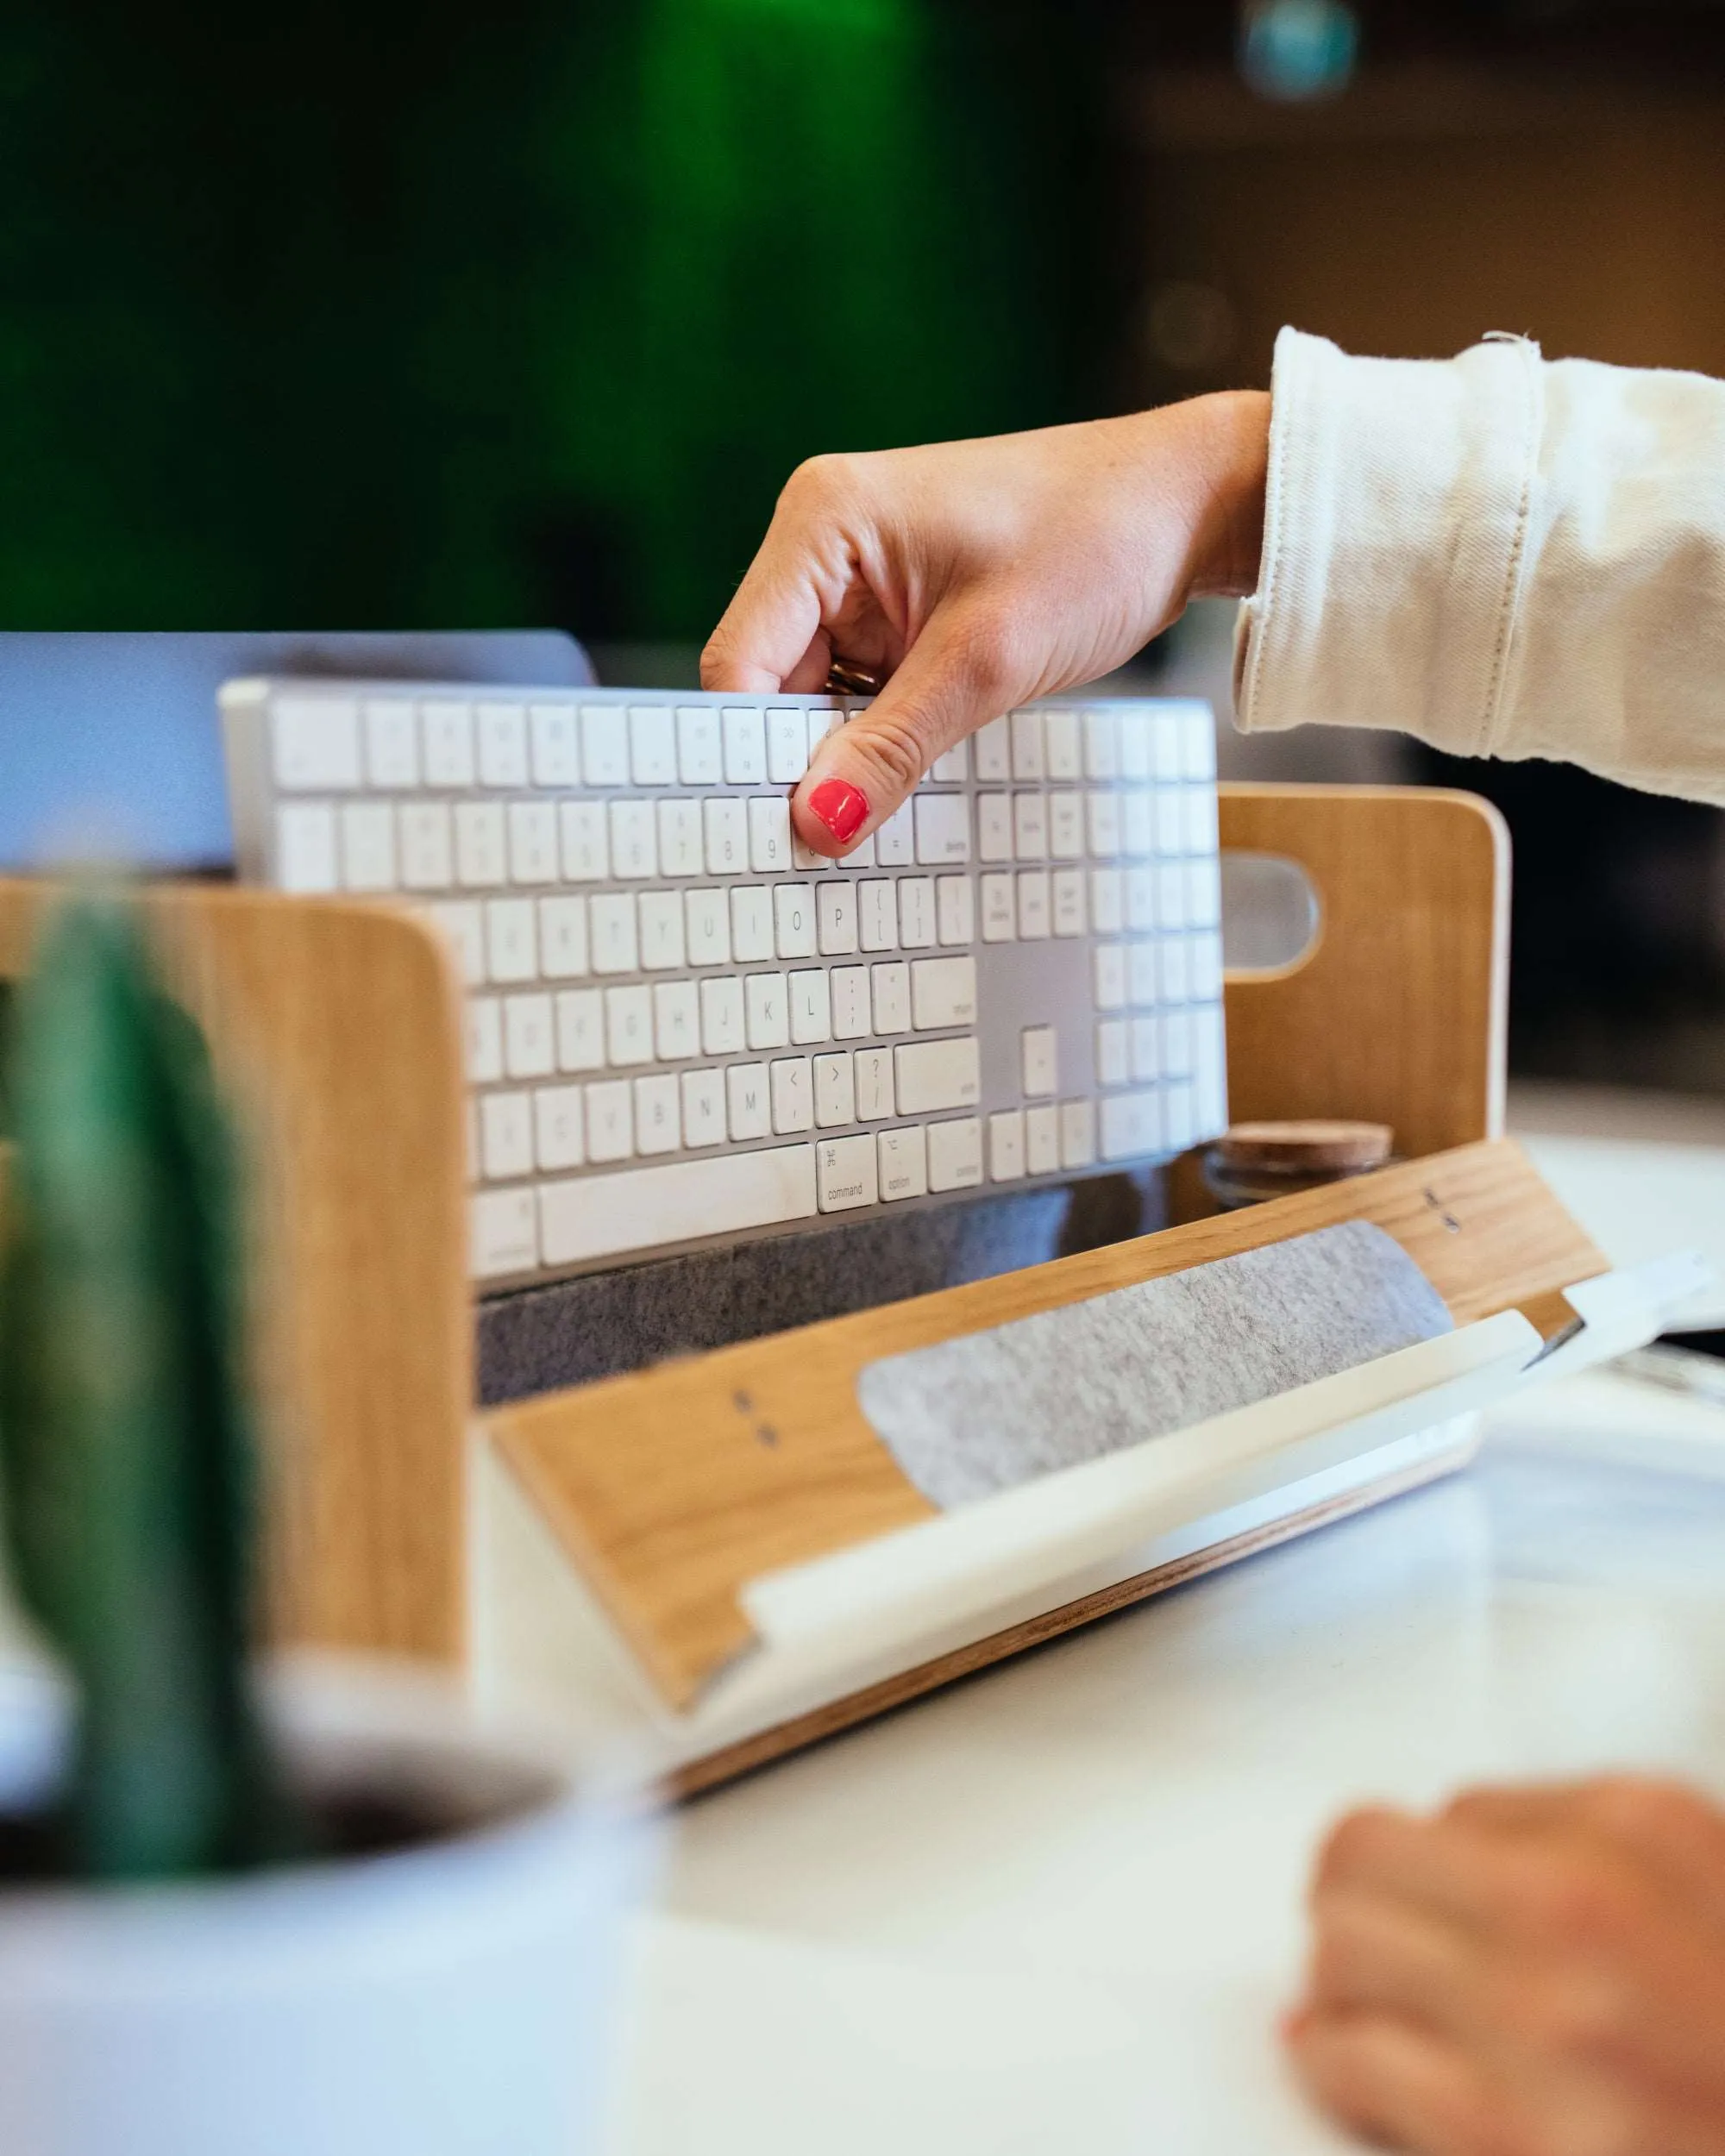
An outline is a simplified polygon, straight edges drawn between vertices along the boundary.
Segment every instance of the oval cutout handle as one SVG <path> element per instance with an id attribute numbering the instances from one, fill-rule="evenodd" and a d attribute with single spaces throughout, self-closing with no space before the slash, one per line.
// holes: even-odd
<path id="1" fill-rule="evenodd" d="M 1288 856 L 1260 852 L 1224 851 L 1220 859 L 1224 973 L 1230 981 L 1270 981 L 1287 977 L 1309 962 L 1322 938 L 1322 900 L 1306 868 Z"/>

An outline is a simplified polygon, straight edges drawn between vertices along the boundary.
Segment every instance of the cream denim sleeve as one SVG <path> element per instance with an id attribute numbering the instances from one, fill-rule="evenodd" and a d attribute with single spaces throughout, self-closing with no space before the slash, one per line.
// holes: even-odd
<path id="1" fill-rule="evenodd" d="M 1725 385 L 1696 375 L 1544 360 L 1529 342 L 1496 338 L 1445 362 L 1351 358 L 1328 342 L 1284 329 L 1276 344 L 1264 548 L 1258 591 L 1241 609 L 1234 668 L 1239 724 L 1247 730 L 1278 730 L 1311 721 L 1402 729 L 1453 754 L 1565 759 L 1642 788 L 1725 802 Z"/>

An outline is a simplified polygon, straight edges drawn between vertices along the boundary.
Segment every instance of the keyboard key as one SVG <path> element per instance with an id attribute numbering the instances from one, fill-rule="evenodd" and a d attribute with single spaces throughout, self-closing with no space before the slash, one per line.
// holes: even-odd
<path id="1" fill-rule="evenodd" d="M 506 880 L 504 805 L 494 802 L 465 802 L 455 805 L 454 816 L 457 882 L 470 888 L 501 886 Z"/>
<path id="2" fill-rule="evenodd" d="M 1075 861 L 1082 858 L 1085 852 L 1085 824 L 1083 797 L 1074 791 L 1061 791 L 1049 795 L 1049 853 L 1056 860 Z"/>
<path id="3" fill-rule="evenodd" d="M 850 1055 L 842 1053 L 818 1056 L 813 1060 L 815 1121 L 817 1127 L 828 1128 L 845 1125 L 856 1120 L 854 1085 Z"/>
<path id="4" fill-rule="evenodd" d="M 1142 792 L 1123 794 L 1120 799 L 1121 850 L 1128 858 L 1145 859 L 1158 850 L 1154 812 L 1157 797 Z"/>
<path id="5" fill-rule="evenodd" d="M 932 949 L 936 942 L 936 920 L 933 880 L 926 877 L 906 878 L 898 886 L 900 919 L 900 944 L 906 949 Z"/>
<path id="6" fill-rule="evenodd" d="M 574 707 L 567 705 L 535 705 L 529 710 L 529 727 L 533 784 L 545 787 L 573 787 L 580 782 L 577 716 Z"/>
<path id="7" fill-rule="evenodd" d="M 1163 1075 L 1171 1077 L 1190 1076 L 1194 1068 L 1193 1038 L 1190 1014 L 1183 1011 L 1164 1012 L 1159 1020 L 1161 1040 L 1161 1062 Z"/>
<path id="8" fill-rule="evenodd" d="M 865 1037 L 872 1031 L 869 968 L 859 966 L 834 968 L 830 978 L 834 1038 L 842 1040 Z"/>
<path id="9" fill-rule="evenodd" d="M 1189 944 L 1183 937 L 1166 937 L 1160 939 L 1157 948 L 1157 970 L 1161 1001 L 1180 1003 L 1187 1001 L 1189 992 Z"/>
<path id="10" fill-rule="evenodd" d="M 1044 736 L 1047 775 L 1051 781 L 1072 781 L 1083 776 L 1079 713 L 1070 711 L 1049 711 L 1044 715 Z"/>
<path id="11" fill-rule="evenodd" d="M 993 1113 L 988 1119 L 989 1150 L 989 1172 L 991 1180 L 998 1181 L 1021 1180 L 1025 1173 L 1025 1138 L 1022 1112 L 1013 1110 Z"/>
<path id="12" fill-rule="evenodd" d="M 989 783 L 1009 780 L 1012 776 L 1009 720 L 1003 716 L 990 721 L 974 735 L 975 774 L 978 780 Z"/>
<path id="13" fill-rule="evenodd" d="M 1181 720 L 1177 713 L 1164 711 L 1143 715 L 1151 730 L 1152 775 L 1158 783 L 1173 784 L 1182 777 L 1183 760 Z"/>
<path id="14" fill-rule="evenodd" d="M 981 1097 L 978 1041 L 972 1037 L 911 1043 L 894 1050 L 896 1093 L 900 1113 L 910 1117 L 974 1105 Z"/>
<path id="15" fill-rule="evenodd" d="M 1055 870 L 1051 874 L 1052 924 L 1055 937 L 1078 937 L 1086 933 L 1085 873 L 1077 868 Z"/>
<path id="16" fill-rule="evenodd" d="M 673 1163 L 555 1184 L 542 1192 L 541 1210 L 545 1263 L 561 1265 L 811 1217 L 816 1213 L 815 1146 L 806 1143 L 731 1156 Z"/>
<path id="17" fill-rule="evenodd" d="M 842 1212 L 875 1203 L 879 1195 L 875 1139 L 869 1135 L 820 1142 L 816 1147 L 818 1203 L 822 1213 Z"/>
<path id="18" fill-rule="evenodd" d="M 514 802 L 507 807 L 507 822 L 511 881 L 520 885 L 555 884 L 558 880 L 558 838 L 555 805 L 549 802 Z"/>
<path id="19" fill-rule="evenodd" d="M 637 1152 L 643 1156 L 658 1155 L 681 1150 L 681 1096 L 676 1075 L 664 1073 L 635 1080 L 634 1114 Z"/>
<path id="20" fill-rule="evenodd" d="M 727 876 L 746 872 L 749 866 L 748 832 L 744 803 L 737 798 L 718 798 L 702 801 L 706 872 L 713 876 Z"/>
<path id="21" fill-rule="evenodd" d="M 775 956 L 771 894 L 767 887 L 748 886 L 734 887 L 730 893 L 731 936 L 733 960 L 743 963 L 769 959 Z"/>
<path id="22" fill-rule="evenodd" d="M 532 1173 L 534 1163 L 533 1121 L 529 1095 L 519 1093 L 486 1094 L 480 1101 L 482 1159 L 486 1179 L 501 1181 Z"/>
<path id="23" fill-rule="evenodd" d="M 661 705 L 633 706 L 628 713 L 630 772 L 633 782 L 637 787 L 662 787 L 676 783 L 678 773 L 674 717 L 669 708 Z"/>
<path id="24" fill-rule="evenodd" d="M 674 893 L 643 893 L 638 899 L 639 954 L 640 968 L 647 972 L 681 970 L 684 965 L 684 911 L 681 894 Z"/>
<path id="25" fill-rule="evenodd" d="M 926 1144 L 923 1127 L 918 1125 L 876 1133 L 878 1189 L 882 1200 L 894 1201 L 925 1195 L 928 1188 Z"/>
<path id="26" fill-rule="evenodd" d="M 1154 805 L 1154 845 L 1128 847 L 1128 851 L 1152 852 L 1166 856 L 1181 855 L 1187 850 L 1183 792 L 1166 787 L 1151 797 Z"/>
<path id="27" fill-rule="evenodd" d="M 1106 860 L 1121 851 L 1121 837 L 1119 794 L 1112 791 L 1094 791 L 1087 796 L 1087 814 L 1089 852 Z"/>
<path id="28" fill-rule="evenodd" d="M 470 1201 L 470 1271 L 476 1278 L 489 1279 L 536 1269 L 541 1262 L 534 1192 L 530 1186 L 477 1194 Z"/>
<path id="29" fill-rule="evenodd" d="M 605 1068 L 605 1025 L 603 996 L 598 989 L 561 992 L 555 1000 L 558 1068 L 564 1072 L 585 1072 Z"/>
<path id="30" fill-rule="evenodd" d="M 470 999 L 466 1007 L 467 1077 L 475 1085 L 492 1083 L 503 1077 L 502 1015 L 499 1002 L 496 998 L 478 997 Z"/>
<path id="31" fill-rule="evenodd" d="M 276 697 L 271 714 L 272 761 L 275 784 L 284 793 L 319 793 L 357 790 L 361 784 L 359 705 L 351 699 L 329 696 Z"/>
<path id="32" fill-rule="evenodd" d="M 844 723 L 844 713 L 837 709 L 816 707 L 806 712 L 809 761 L 812 765 L 819 745 L 828 734 Z"/>
<path id="33" fill-rule="evenodd" d="M 679 778 L 684 785 L 705 786 L 720 783 L 723 776 L 719 711 L 711 705 L 679 707 L 676 716 Z"/>
<path id="34" fill-rule="evenodd" d="M 1127 1000 L 1135 1006 L 1141 1008 L 1153 1006 L 1158 1000 L 1158 971 L 1156 943 L 1145 938 L 1130 944 L 1127 950 Z"/>
<path id="35" fill-rule="evenodd" d="M 693 981 L 657 982 L 653 988 L 655 1047 L 661 1062 L 691 1061 L 701 1052 L 699 987 Z"/>
<path id="36" fill-rule="evenodd" d="M 1126 1022 L 1118 1019 L 1107 1019 L 1098 1023 L 1096 1029 L 1095 1054 L 1097 1081 L 1101 1086 L 1119 1086 L 1129 1082 L 1130 1074 L 1129 1029 Z"/>
<path id="37" fill-rule="evenodd" d="M 749 799 L 747 808 L 750 840 L 750 867 L 756 874 L 784 874 L 791 868 L 789 812 L 787 799 L 758 797 Z"/>
<path id="38" fill-rule="evenodd" d="M 426 785 L 435 787 L 464 789 L 474 785 L 475 772 L 471 709 L 466 702 L 428 701 L 421 705 L 422 764 Z"/>
<path id="39" fill-rule="evenodd" d="M 734 976 L 710 977 L 699 982 L 703 1052 L 712 1057 L 741 1053 L 745 1045 L 744 1000 L 741 981 Z"/>
<path id="40" fill-rule="evenodd" d="M 536 912 L 532 899 L 512 899 L 485 902 L 486 968 L 490 980 L 499 984 L 534 981 L 539 974 Z"/>
<path id="41" fill-rule="evenodd" d="M 524 1079 L 551 1075 L 555 1069 L 555 1038 L 551 997 L 545 993 L 509 995 L 503 1000 L 505 1065 L 509 1078 Z"/>
<path id="42" fill-rule="evenodd" d="M 1115 716 L 1111 711 L 1093 709 L 1084 714 L 1085 776 L 1093 780 L 1113 781 L 1119 774 L 1119 745 Z"/>
<path id="43" fill-rule="evenodd" d="M 1125 947 L 1118 944 L 1098 944 L 1093 950 L 1094 994 L 1096 1009 L 1106 1012 L 1124 1009 L 1127 1000 L 1127 975 Z"/>
<path id="44" fill-rule="evenodd" d="M 731 962 L 730 909 L 727 894 L 721 890 L 704 889 L 685 893 L 687 962 L 693 966 L 724 965 Z"/>
<path id="45" fill-rule="evenodd" d="M 683 1073 L 681 1081 L 684 1145 L 693 1150 L 724 1143 L 726 1134 L 724 1074 L 717 1069 Z"/>
<path id="46" fill-rule="evenodd" d="M 548 980 L 584 976 L 588 971 L 586 900 L 580 896 L 559 896 L 538 899 L 538 939 L 541 970 Z"/>
<path id="47" fill-rule="evenodd" d="M 874 1031 L 883 1036 L 911 1030 L 909 968 L 907 963 L 899 962 L 875 965 L 871 969 L 874 1010 Z"/>
<path id="48" fill-rule="evenodd" d="M 858 950 L 858 928 L 855 886 L 847 880 L 834 880 L 820 887 L 817 893 L 818 948 L 822 956 L 851 955 Z"/>
<path id="49" fill-rule="evenodd" d="M 1162 1100 L 1163 1127 L 1157 1150 L 1182 1150 L 1192 1144 L 1196 1132 L 1195 1106 L 1193 1087 L 1189 1081 L 1174 1081 L 1165 1087 Z"/>
<path id="50" fill-rule="evenodd" d="M 724 780 L 732 786 L 759 787 L 767 783 L 764 714 L 756 707 L 725 707 L 722 713 Z"/>
<path id="51" fill-rule="evenodd" d="M 526 714 L 522 705 L 484 701 L 474 708 L 479 783 L 488 787 L 519 789 L 528 785 L 528 754 Z"/>
<path id="52" fill-rule="evenodd" d="M 975 959 L 966 956 L 917 960 L 911 965 L 913 1019 L 914 1030 L 929 1031 L 956 1026 L 973 1026 L 978 1022 Z"/>
<path id="53" fill-rule="evenodd" d="M 1091 915 L 1094 931 L 1100 935 L 1120 934 L 1125 924 L 1123 880 L 1119 869 L 1100 868 L 1092 871 L 1090 878 Z"/>
<path id="54" fill-rule="evenodd" d="M 1124 877 L 1126 926 L 1135 932 L 1147 932 L 1159 924 L 1168 925 L 1167 913 L 1170 899 L 1170 886 L 1164 881 L 1165 868 L 1144 867 L 1129 869 Z M 1177 912 L 1183 883 L 1176 863 L 1173 870 L 1172 898 Z"/>
<path id="55" fill-rule="evenodd" d="M 816 912 L 813 888 L 803 883 L 775 886 L 773 892 L 775 953 L 781 958 L 792 959 L 816 955 Z"/>
<path id="56" fill-rule="evenodd" d="M 1129 1057 L 1132 1080 L 1138 1083 L 1153 1082 L 1164 1074 L 1157 1021 L 1151 1016 L 1141 1016 L 1130 1021 Z"/>
<path id="57" fill-rule="evenodd" d="M 1198 1137 L 1213 1136 L 1225 1127 L 1226 1118 L 1225 1041 L 1221 1010 L 1214 1007 L 1194 1014 L 1195 1112 Z"/>
<path id="58" fill-rule="evenodd" d="M 430 906 L 426 917 L 448 942 L 465 985 L 481 985 L 486 979 L 486 952 L 483 916 L 479 904 L 470 901 L 454 901 Z"/>
<path id="59" fill-rule="evenodd" d="M 982 914 L 982 934 L 984 943 L 999 943 L 1016 940 L 1017 931 L 1015 881 L 1011 874 L 988 874 L 980 878 Z"/>
<path id="60" fill-rule="evenodd" d="M 396 887 L 396 874 L 393 812 L 387 803 L 354 802 L 343 804 L 340 811 L 342 884 L 347 890 L 359 893 L 391 891 Z"/>
<path id="61" fill-rule="evenodd" d="M 398 817 L 398 858 L 404 887 L 412 890 L 447 890 L 453 880 L 453 848 L 448 810 L 445 803 L 423 802 L 400 805 Z M 297 887 L 284 880 L 284 888 Z"/>
<path id="62" fill-rule="evenodd" d="M 626 713 L 619 707 L 585 705 L 580 711 L 580 757 L 584 783 L 590 787 L 621 787 L 629 783 L 630 773 L 629 738 Z"/>
<path id="63" fill-rule="evenodd" d="M 894 886 L 887 880 L 867 880 L 856 886 L 860 910 L 860 943 L 863 951 L 893 950 L 897 945 L 897 912 Z"/>
<path id="64" fill-rule="evenodd" d="M 1219 998 L 1222 992 L 1222 952 L 1220 937 L 1214 931 L 1207 931 L 1193 936 L 1190 947 L 1190 993 L 1195 1001 L 1210 1001 Z"/>
<path id="65" fill-rule="evenodd" d="M 607 821 L 605 804 L 593 801 L 565 802 L 558 809 L 563 877 L 568 881 L 603 881 L 609 879 L 609 846 Z"/>
<path id="66" fill-rule="evenodd" d="M 825 970 L 795 970 L 789 975 L 790 1038 L 793 1045 L 809 1045 L 828 1041 L 832 1037 L 829 979 Z"/>
<path id="67" fill-rule="evenodd" d="M 591 1084 L 586 1088 L 586 1152 L 590 1163 L 608 1163 L 629 1158 L 634 1151 L 631 1083 L 625 1080 Z M 592 1181 L 557 1187 L 572 1190 L 590 1191 L 595 1187 Z M 547 1263 L 559 1262 L 548 1250 Z"/>
<path id="68" fill-rule="evenodd" d="M 1119 712 L 1119 774 L 1124 780 L 1146 782 L 1151 775 L 1149 714 L 1138 710 L 1128 710 Z"/>
<path id="69" fill-rule="evenodd" d="M 538 1088 L 533 1097 L 536 1165 L 541 1172 L 559 1172 L 585 1164 L 584 1120 L 581 1087 L 568 1085 Z"/>
<path id="70" fill-rule="evenodd" d="M 1095 1160 L 1095 1105 L 1087 1098 L 1062 1102 L 1060 1109 L 1061 1167 L 1067 1172 L 1092 1165 Z"/>
<path id="71" fill-rule="evenodd" d="M 943 946 L 964 945 L 975 941 L 975 901 L 972 879 L 966 875 L 938 877 L 936 881 L 937 914 L 938 941 Z"/>
<path id="72" fill-rule="evenodd" d="M 1049 878 L 1046 870 L 1026 870 L 1018 874 L 1018 934 L 1021 940 L 1046 939 L 1051 928 Z"/>
<path id="73" fill-rule="evenodd" d="M 1206 854 L 1215 850 L 1219 843 L 1217 799 L 1214 793 L 1208 787 L 1188 787 L 1183 794 L 1184 849 L 1191 854 Z"/>
<path id="74" fill-rule="evenodd" d="M 914 861 L 913 802 L 907 801 L 875 831 L 874 838 L 876 865 L 883 868 L 911 866 Z"/>
<path id="75" fill-rule="evenodd" d="M 957 784 L 963 782 L 969 774 L 969 743 L 961 739 L 953 747 L 937 757 L 928 775 L 936 782 Z"/>
<path id="76" fill-rule="evenodd" d="M 883 1120 L 896 1114 L 891 1050 L 872 1049 L 856 1052 L 853 1061 L 857 1120 L 864 1122 Z"/>
<path id="77" fill-rule="evenodd" d="M 701 804 L 692 799 L 660 800 L 656 805 L 660 873 L 666 878 L 699 877 L 705 873 L 705 853 Z"/>
<path id="78" fill-rule="evenodd" d="M 982 1179 L 982 1133 L 980 1119 L 972 1118 L 929 1125 L 926 1131 L 929 1189 L 936 1193 L 979 1185 Z"/>
<path id="79" fill-rule="evenodd" d="M 1021 1067 L 1022 1091 L 1029 1097 L 1051 1097 L 1058 1090 L 1057 1037 L 1055 1028 L 1044 1025 L 1022 1029 L 1021 1035 Z"/>
<path id="80" fill-rule="evenodd" d="M 276 812 L 277 877 L 282 889 L 289 893 L 312 893 L 333 892 L 339 885 L 335 812 L 329 804 L 295 804 L 279 805 Z"/>
<path id="81" fill-rule="evenodd" d="M 963 864 L 970 859 L 969 805 L 964 795 L 919 793 L 913 798 L 916 860 L 921 865 L 950 866 Z"/>
<path id="82" fill-rule="evenodd" d="M 593 971 L 600 975 L 630 974 L 637 970 L 637 914 L 635 899 L 626 893 L 596 893 L 589 902 L 590 955 Z"/>
<path id="83" fill-rule="evenodd" d="M 1033 708 L 1011 713 L 1013 778 L 1019 782 L 1040 781 L 1045 777 L 1045 763 L 1043 712 Z"/>
<path id="84" fill-rule="evenodd" d="M 1213 858 L 1189 862 L 1184 879 L 1188 901 L 1187 919 L 1195 927 L 1213 928 L 1220 924 L 1220 872 L 1218 861 Z"/>
<path id="85" fill-rule="evenodd" d="M 775 1061 L 769 1066 L 773 1128 L 775 1134 L 786 1135 L 807 1131 L 813 1127 L 813 1094 L 810 1059 L 799 1057 Z"/>
<path id="86" fill-rule="evenodd" d="M 766 715 L 768 782 L 775 785 L 796 785 L 808 768 L 808 727 L 806 715 L 800 708 L 773 708 Z"/>
<path id="87" fill-rule="evenodd" d="M 1013 858 L 1013 840 L 1012 797 L 1003 793 L 988 793 L 977 796 L 979 859 L 984 862 L 1009 862 Z"/>
<path id="88" fill-rule="evenodd" d="M 752 1051 L 789 1045 L 789 1012 L 785 976 L 780 973 L 749 975 L 744 981 L 747 1043 Z"/>
<path id="89" fill-rule="evenodd" d="M 362 708 L 367 781 L 379 789 L 408 790 L 419 785 L 418 736 L 413 705 L 403 699 L 367 699 Z"/>
<path id="90" fill-rule="evenodd" d="M 1040 793 L 1020 793 L 1013 796 L 1014 855 L 1020 861 L 1045 859 L 1048 850 L 1047 798 Z"/>
<path id="91" fill-rule="evenodd" d="M 1100 1149 L 1102 1160 L 1111 1162 L 1158 1150 L 1163 1139 L 1161 1106 L 1157 1094 L 1151 1089 L 1111 1095 L 1101 1101 L 1100 1119 Z"/>
<path id="92" fill-rule="evenodd" d="M 622 881 L 649 880 L 657 874 L 656 820 L 654 805 L 649 802 L 619 801 L 610 804 L 609 823 L 612 876 Z"/>
<path id="93" fill-rule="evenodd" d="M 1059 1112 L 1055 1106 L 1050 1104 L 1028 1106 L 1025 1112 L 1026 1145 L 1025 1150 L 1026 1172 L 1032 1176 L 1057 1173 L 1060 1167 Z"/>
<path id="94" fill-rule="evenodd" d="M 731 1065 L 725 1073 L 730 1133 L 734 1143 L 770 1135 L 770 1098 L 768 1067 L 762 1062 Z"/>
<path id="95" fill-rule="evenodd" d="M 650 1062 L 655 1056 L 651 990 L 645 984 L 611 988 L 605 991 L 606 1060 L 612 1068 L 625 1068 Z"/>
<path id="96" fill-rule="evenodd" d="M 825 856 L 816 853 L 803 843 L 793 827 L 791 846 L 792 868 L 798 873 L 824 872 L 836 865 Z"/>

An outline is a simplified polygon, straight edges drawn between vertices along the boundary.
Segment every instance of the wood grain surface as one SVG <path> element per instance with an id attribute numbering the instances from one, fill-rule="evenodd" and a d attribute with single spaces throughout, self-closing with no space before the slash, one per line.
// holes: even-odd
<path id="1" fill-rule="evenodd" d="M 1408 1251 L 1460 1323 L 1528 1302 L 1605 1269 L 1605 1262 L 1512 1142 L 1476 1144 L 1298 1195 L 971 1285 L 499 1410 L 488 1419 L 493 1438 L 668 1702 L 683 1708 L 753 1637 L 737 1592 L 757 1573 L 831 1551 L 930 1515 L 932 1508 L 907 1481 L 856 1405 L 856 1376 L 866 1363 L 1353 1218 L 1375 1221 Z"/>
<path id="2" fill-rule="evenodd" d="M 172 987 L 201 1024 L 240 1118 L 254 1163 L 257 1250 L 255 1340 L 270 1447 L 273 1631 L 279 1640 L 458 1658 L 465 1647 L 462 1518 L 465 1432 L 473 1395 L 470 1292 L 467 1277 L 463 1110 L 457 993 L 439 945 L 411 916 L 383 907 L 206 887 L 163 886 L 143 896 Z M 0 978 L 25 971 L 46 885 L 0 881 Z"/>

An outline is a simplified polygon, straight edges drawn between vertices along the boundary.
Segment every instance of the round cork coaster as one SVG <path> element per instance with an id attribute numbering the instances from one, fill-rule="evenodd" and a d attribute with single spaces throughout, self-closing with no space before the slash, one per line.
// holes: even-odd
<path id="1" fill-rule="evenodd" d="M 1215 1144 L 1216 1156 L 1229 1167 L 1295 1175 L 1361 1172 L 1383 1165 L 1390 1156 L 1394 1135 L 1389 1125 L 1361 1121 L 1312 1119 L 1282 1122 L 1249 1122 L 1233 1125 Z"/>

